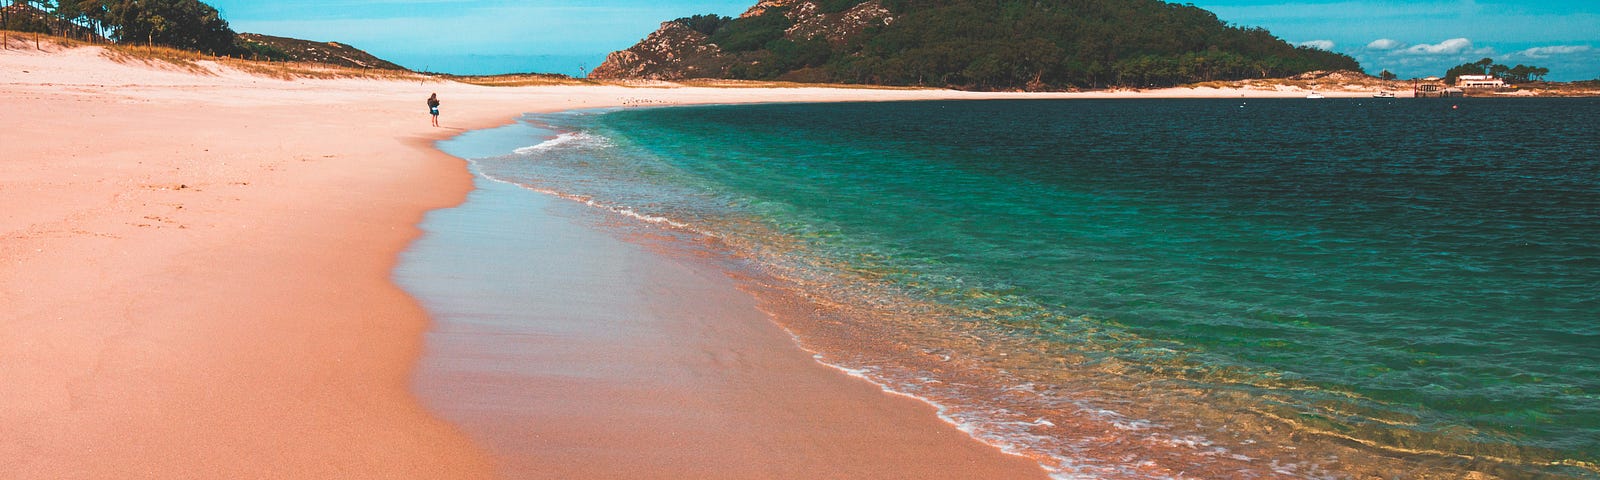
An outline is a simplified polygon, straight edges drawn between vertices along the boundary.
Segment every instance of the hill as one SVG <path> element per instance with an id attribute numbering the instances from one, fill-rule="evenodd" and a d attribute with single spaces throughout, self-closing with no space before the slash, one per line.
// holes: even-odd
<path id="1" fill-rule="evenodd" d="M 613 53 L 590 77 L 667 80 L 714 78 L 927 86 L 982 90 L 1051 90 L 1116 87 L 1156 87 L 1206 81 L 1285 77 L 1313 70 L 1361 70 L 1349 56 L 1291 45 L 1262 29 L 1228 25 L 1203 8 L 1147 0 L 763 0 L 738 18 L 703 15 L 669 21 L 634 47 Z"/>
<path id="2" fill-rule="evenodd" d="M 393 70 L 407 70 L 406 68 L 382 59 L 349 45 L 333 42 L 318 42 L 306 40 L 249 33 L 242 33 L 237 35 L 237 43 L 253 56 L 265 60 L 311 62 L 348 67 Z"/>

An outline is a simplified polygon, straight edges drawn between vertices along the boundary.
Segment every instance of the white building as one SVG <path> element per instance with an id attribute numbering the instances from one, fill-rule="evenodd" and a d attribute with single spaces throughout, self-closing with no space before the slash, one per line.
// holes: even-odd
<path id="1" fill-rule="evenodd" d="M 1461 75 L 1457 77 L 1456 86 L 1463 88 L 1499 88 L 1505 86 L 1505 82 L 1501 79 L 1491 75 Z"/>

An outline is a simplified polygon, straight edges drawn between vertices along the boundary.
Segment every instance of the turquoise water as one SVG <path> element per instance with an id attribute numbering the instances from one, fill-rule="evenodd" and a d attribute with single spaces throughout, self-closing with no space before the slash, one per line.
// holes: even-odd
<path id="1" fill-rule="evenodd" d="M 1600 192 L 1600 101 L 1592 99 L 1266 100 L 1009 101 L 684 107 L 536 115 L 524 120 L 561 134 L 527 140 L 528 149 L 478 160 L 482 174 L 608 208 L 644 227 L 715 239 L 741 267 L 790 283 L 797 296 L 828 307 L 828 328 L 800 329 L 799 337 L 826 360 L 945 406 L 947 416 L 981 438 L 1038 459 L 1064 477 L 1177 477 L 1183 472 L 1247 477 L 1452 476 L 1471 470 L 1498 476 L 1600 478 Z"/>

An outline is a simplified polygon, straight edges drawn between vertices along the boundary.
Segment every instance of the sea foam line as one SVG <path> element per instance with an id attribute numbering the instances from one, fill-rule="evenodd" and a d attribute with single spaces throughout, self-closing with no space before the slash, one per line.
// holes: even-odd
<path id="1" fill-rule="evenodd" d="M 1092 445 L 1080 443 L 1083 439 L 1057 437 L 1030 432 L 1031 428 L 1057 426 L 1046 416 L 1018 418 L 1002 406 L 970 404 L 958 399 L 963 395 L 932 385 L 943 383 L 939 378 L 921 377 L 910 379 L 875 366 L 851 366 L 810 347 L 797 333 L 778 322 L 772 323 L 789 335 L 794 345 L 806 352 L 819 364 L 876 386 L 884 393 L 916 400 L 933 407 L 938 418 L 972 438 L 1008 454 L 1023 457 L 1038 463 L 1052 479 L 1065 480 L 1122 478 L 1160 480 L 1192 478 L 1183 471 L 1163 474 L 1129 468 L 1156 464 L 1148 459 L 1107 458 L 1092 456 L 1074 456 L 1080 447 Z M 1197 456 L 1222 456 L 1264 467 L 1257 459 L 1232 452 L 1199 435 L 1176 435 L 1158 431 L 1163 425 L 1152 421 L 1138 419 L 1079 400 L 1056 398 L 1076 408 L 1078 414 L 1105 424 L 1106 428 L 1150 438 L 1155 442 L 1176 447 L 1185 447 Z M 1279 464 L 1275 459 L 1271 470 L 1277 474 L 1305 478 L 1323 478 L 1312 474 L 1298 473 L 1298 464 Z M 1022 383 L 1003 389 L 1044 396 L 1033 383 Z M 765 307 L 758 306 L 767 316 L 778 317 L 778 313 Z M 929 394 L 917 393 L 926 387 Z M 947 405 L 941 396 L 953 403 Z M 1002 408 L 992 412 L 986 408 Z"/>
<path id="2" fill-rule="evenodd" d="M 583 132 L 562 132 L 555 137 L 535 145 L 514 149 L 513 153 L 520 155 L 529 155 L 576 143 L 587 143 L 605 147 L 608 143 L 605 138 L 588 134 Z"/>
<path id="3" fill-rule="evenodd" d="M 1040 438 L 1015 438 L 1019 436 L 1033 436 L 1023 432 L 1000 432 L 999 424 L 1005 422 L 971 415 L 958 415 L 954 409 L 935 399 L 909 392 L 893 386 L 896 382 L 877 374 L 876 369 L 871 367 L 855 368 L 828 360 L 824 354 L 807 346 L 801 337 L 792 330 L 779 323 L 772 323 L 790 337 L 793 345 L 810 354 L 816 363 L 878 387 L 884 393 L 918 401 L 933 407 L 938 418 L 972 438 L 1010 455 L 1026 458 L 1035 462 L 1054 480 L 1097 480 L 1105 478 L 1106 472 L 1091 473 L 1101 468 L 1083 464 L 1063 455 L 1025 447 L 1030 439 L 1037 442 Z M 1049 420 L 1042 417 L 1033 421 L 1033 425 L 1053 425 Z M 776 317 L 776 313 L 763 307 L 756 307 L 771 317 Z"/>
<path id="4" fill-rule="evenodd" d="M 476 160 L 469 160 L 475 172 L 483 178 L 500 183 L 510 185 L 530 191 L 581 204 L 651 224 L 665 226 L 709 237 L 722 238 L 713 232 L 697 228 L 690 224 L 667 217 L 638 212 L 629 206 L 608 204 L 597 201 L 592 197 L 532 186 L 501 178 L 483 172 Z"/>
<path id="5" fill-rule="evenodd" d="M 497 177 L 484 171 L 477 159 L 468 159 L 473 171 L 484 178 L 539 193 L 571 201 L 656 225 L 663 225 L 704 235 L 716 237 L 713 233 L 694 228 L 689 224 L 666 217 L 641 213 L 628 206 L 608 204 L 596 201 L 592 197 L 532 186 Z M 575 148 L 579 147 L 602 148 L 612 146 L 608 138 L 579 131 L 560 132 L 554 137 L 532 146 L 513 149 L 514 154 L 527 156 L 550 151 L 559 148 Z"/>
<path id="6" fill-rule="evenodd" d="M 801 346 L 802 350 L 811 353 L 815 362 L 876 386 L 885 393 L 915 400 L 933 407 L 938 418 L 972 438 L 996 448 L 1004 453 L 1033 460 L 1046 470 L 1053 480 L 1099 480 L 1102 476 L 1082 473 L 1085 468 L 1067 457 L 1026 449 L 1014 437 L 1021 432 L 1011 432 L 1010 436 L 991 431 L 997 422 L 977 419 L 955 413 L 953 409 L 939 401 L 891 387 L 890 382 L 878 378 L 870 368 L 854 368 L 831 362 L 821 354 Z M 1040 461 L 1037 455 L 1049 456 L 1050 462 Z M 801 340 L 792 332 L 788 332 L 799 346 Z M 1047 419 L 1039 418 L 1036 423 L 1051 424 Z"/>

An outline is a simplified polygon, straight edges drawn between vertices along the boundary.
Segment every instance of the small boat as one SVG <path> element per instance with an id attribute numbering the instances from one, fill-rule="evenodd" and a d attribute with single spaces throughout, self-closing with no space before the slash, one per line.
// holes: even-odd
<path id="1" fill-rule="evenodd" d="M 1316 92 L 1311 92 L 1310 94 L 1305 97 L 1305 98 L 1310 99 L 1322 99 L 1326 98 L 1321 94 Z"/>
<path id="2" fill-rule="evenodd" d="M 1387 91 L 1381 91 L 1373 95 L 1373 98 L 1396 98 L 1395 93 Z"/>

